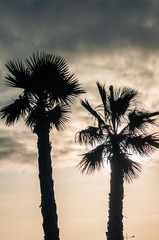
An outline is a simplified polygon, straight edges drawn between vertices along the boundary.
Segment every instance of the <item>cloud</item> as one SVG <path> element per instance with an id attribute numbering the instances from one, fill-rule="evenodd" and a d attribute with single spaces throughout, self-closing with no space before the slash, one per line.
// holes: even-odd
<path id="1" fill-rule="evenodd" d="M 16 129 L 13 130 L 13 128 L 9 129 L 6 128 L 2 129 L 1 127 L 0 132 L 0 161 L 4 163 L 9 161 L 15 163 L 35 164 L 35 160 L 37 160 L 37 150 L 34 146 L 34 149 L 32 143 L 33 140 L 29 138 L 29 142 L 27 136 L 31 134 L 21 129 L 20 131 L 16 131 Z"/>
<path id="2" fill-rule="evenodd" d="M 156 50 L 159 46 L 159 30 L 158 32 L 159 18 L 158 14 L 159 8 L 159 3 L 154 0 L 97 0 L 90 0 L 72 1 L 74 0 L 48 1 L 26 0 L 22 2 L 18 0 L 13 1 L 9 0 L 3 1 L 1 3 L 0 25 L 1 37 L 1 48 L 4 52 L 4 57 L 7 58 L 7 54 L 14 55 L 20 57 L 26 55 L 26 53 L 41 49 L 45 51 L 45 49 L 60 53 L 72 51 L 74 52 L 83 51 L 102 50 L 106 51 L 114 49 L 133 47 L 150 50 Z"/>
<path id="3" fill-rule="evenodd" d="M 136 88 L 141 94 L 141 104 L 147 110 L 157 110 L 159 101 L 158 93 L 159 85 L 158 79 L 159 75 L 158 65 L 159 35 L 158 27 L 159 23 L 159 5 L 158 1 L 152 0 L 85 0 L 78 1 L 68 0 L 67 1 L 61 0 L 26 0 L 22 1 L 18 0 L 2 0 L 0 3 L 0 33 L 1 31 L 0 50 L 1 54 L 0 61 L 0 107 L 7 105 L 18 96 L 19 90 L 8 88 L 4 85 L 5 76 L 7 72 L 4 65 L 8 60 L 23 60 L 37 50 L 41 50 L 63 56 L 67 61 L 70 68 L 70 72 L 75 74 L 78 78 L 83 87 L 87 91 L 86 95 L 80 96 L 81 99 L 87 98 L 92 106 L 96 106 L 100 101 L 99 95 L 96 86 L 96 80 L 108 86 L 112 84 L 117 87 L 126 86 Z M 63 133 L 56 133 L 55 131 L 50 135 L 53 142 L 52 154 L 55 165 L 75 165 L 79 155 L 86 150 L 74 142 L 74 136 L 76 132 L 92 124 L 91 119 L 78 100 L 73 107 L 71 122 Z M 13 128 L 1 128 L 1 160 L 17 161 L 20 163 L 32 162 L 31 159 L 37 159 L 37 152 L 36 139 L 29 129 L 27 131 L 23 123 Z"/>

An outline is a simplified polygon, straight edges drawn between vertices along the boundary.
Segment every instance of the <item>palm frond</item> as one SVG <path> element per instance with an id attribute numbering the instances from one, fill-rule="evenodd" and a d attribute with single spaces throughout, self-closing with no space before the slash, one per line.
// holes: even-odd
<path id="1" fill-rule="evenodd" d="M 98 122 L 99 126 L 104 125 L 105 125 L 105 124 L 102 118 L 101 117 L 98 113 L 98 112 L 93 109 L 87 100 L 83 101 L 83 99 L 81 102 L 82 106 L 86 108 L 89 113 L 94 117 L 95 117 L 95 118 Z"/>
<path id="2" fill-rule="evenodd" d="M 109 113 L 110 113 L 107 105 L 107 93 L 105 87 L 105 85 L 102 86 L 99 82 L 95 83 L 97 84 L 98 90 L 100 94 L 102 100 L 104 111 L 105 118 Z"/>
<path id="3" fill-rule="evenodd" d="M 46 117 L 42 114 L 41 110 L 36 104 L 31 110 L 28 115 L 25 122 L 27 126 L 31 127 L 32 130 L 33 128 L 33 132 L 36 133 L 37 131 L 37 122 L 41 120 L 41 122 L 44 121 L 46 121 Z"/>
<path id="4" fill-rule="evenodd" d="M 32 91 L 38 92 L 41 91 L 50 91 L 52 90 L 57 91 L 57 88 L 60 84 L 62 80 L 61 74 L 60 63 L 59 65 L 60 60 L 61 59 L 57 56 L 49 54 L 45 54 L 44 52 L 39 52 L 35 53 L 27 59 L 25 61 L 28 68 L 31 72 L 32 85 L 31 87 Z M 67 72 L 67 68 L 66 63 L 63 63 L 63 68 L 61 69 L 65 68 L 65 72 Z"/>
<path id="5" fill-rule="evenodd" d="M 124 175 L 125 180 L 129 183 L 131 182 L 138 177 L 141 172 L 142 168 L 142 165 L 140 163 L 133 161 L 128 158 L 125 158 L 123 162 L 122 163 L 122 164 Z"/>
<path id="6" fill-rule="evenodd" d="M 110 91 L 109 95 L 109 98 L 112 102 L 115 101 L 114 96 L 114 88 L 111 84 L 109 87 L 109 93 Z"/>
<path id="7" fill-rule="evenodd" d="M 128 115 L 129 119 L 129 130 L 136 135 L 137 134 L 143 133 L 147 133 L 148 129 L 148 125 L 151 124 L 151 125 L 156 123 L 157 119 L 155 119 L 152 117 L 159 115 L 159 112 L 155 112 L 151 113 L 147 112 L 134 110 L 135 111 L 133 111 Z"/>
<path id="8" fill-rule="evenodd" d="M 78 82 L 78 79 L 74 76 L 76 75 L 72 74 L 65 77 L 64 81 L 59 82 L 57 85 L 57 90 L 53 92 L 52 97 L 54 99 L 58 102 L 62 102 L 69 105 L 70 104 L 74 103 L 75 100 L 80 94 L 85 93 L 85 89 L 84 91 L 81 86 Z M 58 85 L 59 83 L 59 87 Z"/>
<path id="9" fill-rule="evenodd" d="M 87 145 L 88 144 L 93 146 L 94 145 L 98 143 L 101 143 L 105 138 L 103 134 L 102 129 L 101 129 L 97 127 L 95 127 L 89 126 L 87 129 L 77 132 L 75 137 L 75 141 L 81 143 L 79 144 L 84 143 Z"/>
<path id="10" fill-rule="evenodd" d="M 30 73 L 27 68 L 25 68 L 24 64 L 22 62 L 18 61 L 8 61 L 6 65 L 7 68 L 11 74 L 7 74 L 5 78 L 7 79 L 6 82 L 7 85 L 11 87 L 21 88 L 26 89 L 28 88 L 28 82 L 30 78 Z"/>
<path id="11" fill-rule="evenodd" d="M 6 84 L 12 87 L 23 88 L 27 92 L 35 94 L 39 96 L 45 92 L 49 96 L 50 101 L 59 103 L 72 104 L 76 98 L 80 94 L 85 93 L 78 81 L 78 80 L 74 75 L 69 73 L 69 68 L 66 62 L 62 57 L 51 54 L 47 54 L 43 52 L 37 52 L 25 60 L 25 64 L 19 61 L 9 61 L 6 66 L 10 73 L 6 77 Z"/>
<path id="12" fill-rule="evenodd" d="M 133 152 L 140 154 L 142 156 L 147 156 L 151 155 L 154 151 L 155 149 L 159 148 L 159 136 L 156 134 L 151 134 L 149 135 L 131 136 L 127 137 L 125 140 L 125 147 Z"/>
<path id="13" fill-rule="evenodd" d="M 109 102 L 110 116 L 112 123 L 112 127 L 115 132 L 115 122 L 117 118 L 116 109 L 115 101 L 114 96 L 114 89 L 112 85 L 109 87 L 109 94 L 108 98 Z"/>
<path id="14" fill-rule="evenodd" d="M 133 89 L 125 87 L 124 88 L 119 90 L 120 91 L 119 96 L 119 97 L 116 101 L 116 107 L 118 116 L 124 115 L 129 109 L 131 107 L 132 101 L 133 103 L 136 99 L 138 92 Z"/>
<path id="15" fill-rule="evenodd" d="M 64 75 L 66 74 L 67 76 L 68 72 L 68 67 L 66 62 L 62 57 L 54 55 L 55 54 L 48 54 L 44 52 L 35 52 L 37 53 L 33 53 L 29 58 L 25 60 L 27 66 L 32 72 L 36 71 L 40 71 L 42 67 L 48 66 L 53 67 L 54 65 L 56 71 Z"/>
<path id="16" fill-rule="evenodd" d="M 113 86 L 110 86 L 109 89 L 110 93 L 109 98 L 110 109 L 115 118 L 119 118 L 119 117 L 124 115 L 128 110 L 130 110 L 132 103 L 135 102 L 138 92 L 131 88 L 124 87 L 124 88 L 118 90 L 114 90 Z"/>
<path id="17" fill-rule="evenodd" d="M 103 168 L 103 159 L 104 161 L 103 154 L 104 154 L 103 151 L 105 147 L 103 143 L 102 145 L 97 146 L 96 148 L 82 155 L 83 157 L 82 159 L 77 166 L 78 167 L 80 168 L 82 173 L 86 172 L 88 174 L 93 172 L 95 172 L 93 171 L 97 169 L 98 171 L 102 166 Z"/>
<path id="18" fill-rule="evenodd" d="M 115 155 L 113 151 L 112 154 L 110 161 L 112 172 L 116 172 L 114 171 L 114 167 L 118 170 L 123 172 L 124 179 L 128 182 L 130 183 L 132 181 L 136 178 L 138 177 L 141 172 L 142 166 L 141 164 L 131 160 L 129 157 L 129 154 L 121 151 L 116 154 Z"/>
<path id="19" fill-rule="evenodd" d="M 47 54 L 43 52 L 36 52 L 38 53 L 32 55 L 29 59 L 26 59 L 26 63 L 32 74 L 31 73 L 32 85 L 32 90 L 38 93 L 40 91 L 47 91 L 53 102 L 54 101 L 67 103 L 72 103 L 78 95 L 85 92 L 82 88 L 80 84 L 79 85 L 78 80 L 72 73 L 72 76 L 69 72 L 69 68 L 65 60 L 61 57 L 55 55 L 49 54 Z"/>
<path id="20" fill-rule="evenodd" d="M 6 125 L 11 125 L 18 121 L 20 117 L 24 117 L 26 113 L 30 110 L 30 105 L 27 97 L 23 95 L 20 95 L 19 98 L 14 101 L 14 102 L 7 106 L 3 107 L 0 111 L 1 118 L 6 120 L 5 121 Z"/>
<path id="21" fill-rule="evenodd" d="M 70 117 L 69 119 L 70 107 L 69 109 L 68 105 L 56 105 L 53 109 L 48 112 L 47 115 L 48 117 L 47 118 L 50 123 L 54 126 L 55 126 L 58 131 L 64 129 L 66 125 L 69 121 Z"/>

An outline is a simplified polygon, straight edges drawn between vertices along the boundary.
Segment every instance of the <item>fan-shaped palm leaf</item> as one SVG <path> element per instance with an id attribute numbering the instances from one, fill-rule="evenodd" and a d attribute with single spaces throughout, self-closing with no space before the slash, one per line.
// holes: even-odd
<path id="1" fill-rule="evenodd" d="M 34 134 L 35 133 L 37 133 L 37 124 L 39 121 L 42 122 L 46 122 L 46 116 L 44 116 L 44 115 L 38 105 L 37 107 L 36 104 L 29 113 L 27 117 L 26 118 L 25 122 L 28 127 L 32 127 L 30 128 L 33 129 Z"/>
<path id="2" fill-rule="evenodd" d="M 32 72 L 31 77 L 32 86 L 31 84 L 31 90 L 38 93 L 42 91 L 47 91 L 50 95 L 50 100 L 55 101 L 61 101 L 67 103 L 72 103 L 77 96 L 81 93 L 85 93 L 85 92 L 81 87 L 81 86 L 78 82 L 77 78 L 72 74 L 69 73 L 69 69 L 67 64 L 65 60 L 61 57 L 49 54 L 41 53 L 36 53 L 38 54 L 34 54 L 28 59 L 26 59 L 26 63 L 28 67 L 31 71 Z"/>
<path id="3" fill-rule="evenodd" d="M 82 99 L 81 103 L 83 107 L 84 106 L 89 112 L 93 117 L 96 117 L 94 118 L 98 121 L 98 125 L 100 125 L 98 126 L 105 125 L 104 121 L 103 120 L 99 114 L 98 113 L 98 112 L 93 109 L 87 100 L 83 101 Z"/>
<path id="4" fill-rule="evenodd" d="M 63 102 L 68 104 L 73 103 L 76 97 L 80 94 L 86 92 L 80 87 L 82 86 L 78 83 L 78 79 L 74 75 L 69 73 L 69 69 L 67 64 L 65 60 L 61 57 L 50 54 L 46 54 L 43 52 L 38 52 L 34 54 L 29 58 L 25 60 L 25 66 L 22 62 L 10 61 L 6 64 L 6 66 L 11 74 L 7 74 L 7 83 L 9 86 L 21 88 L 25 89 L 25 91 L 35 94 L 39 96 L 44 92 L 48 94 L 50 101 L 55 102 L 55 101 L 59 102 Z"/>
<path id="5" fill-rule="evenodd" d="M 119 97 L 116 101 L 116 110 L 119 117 L 122 115 L 124 115 L 129 109 L 132 105 L 132 101 L 134 102 L 136 99 L 136 95 L 137 97 L 138 92 L 130 88 L 129 88 L 123 87 L 125 88 L 118 90 L 120 91 L 119 96 Z"/>
<path id="6" fill-rule="evenodd" d="M 102 86 L 98 81 L 97 83 L 98 91 L 99 91 L 102 101 L 104 110 L 104 114 L 105 118 L 110 114 L 110 112 L 107 105 L 107 93 L 105 87 L 105 85 Z"/>
<path id="7" fill-rule="evenodd" d="M 6 83 L 7 85 L 13 87 L 25 89 L 28 89 L 29 86 L 30 72 L 24 65 L 22 62 L 17 61 L 9 61 L 6 65 L 7 68 L 11 74 L 12 75 L 8 74 L 7 73 L 6 80 L 7 78 Z"/>
<path id="8" fill-rule="evenodd" d="M 12 103 L 9 105 L 4 107 L 0 110 L 0 114 L 2 119 L 6 119 L 6 125 L 11 125 L 18 121 L 21 116 L 24 117 L 26 113 L 30 110 L 30 105 L 28 99 L 28 98 L 23 95 L 20 95 L 18 99 L 17 99 Z"/>
<path id="9" fill-rule="evenodd" d="M 64 82 L 63 80 L 60 84 L 60 80 L 57 84 L 56 82 L 56 86 L 55 90 L 57 91 L 53 91 L 53 88 L 49 90 L 52 94 L 50 95 L 53 102 L 55 99 L 57 102 L 61 102 L 69 105 L 70 103 L 72 104 L 77 96 L 82 93 L 85 93 L 84 89 L 83 91 L 77 79 L 73 74 L 68 76 L 67 75 L 67 79 L 66 77 Z"/>
<path id="10" fill-rule="evenodd" d="M 134 134 L 136 135 L 142 133 L 147 133 L 148 130 L 149 132 L 148 125 L 151 124 L 151 125 L 156 123 L 156 119 L 152 118 L 153 117 L 157 115 L 159 115 L 159 112 L 155 112 L 151 113 L 140 111 L 135 110 L 129 113 L 131 114 L 128 115 L 129 119 L 129 131 L 130 131 Z"/>
<path id="11" fill-rule="evenodd" d="M 69 74 L 68 69 L 68 67 L 64 59 L 58 56 L 37 52 L 37 53 L 32 55 L 29 59 L 26 59 L 26 63 L 29 70 L 30 68 L 31 73 L 32 89 L 34 91 L 42 90 L 53 91 L 57 91 L 60 86 Z"/>
<path id="12" fill-rule="evenodd" d="M 103 166 L 103 156 L 104 152 L 103 152 L 105 147 L 103 143 L 102 145 L 97 146 L 96 148 L 82 155 L 83 157 L 82 159 L 77 166 L 78 167 L 80 168 L 82 173 L 86 172 L 87 173 L 91 173 L 96 169 L 100 170 L 99 169 Z"/>
<path id="13" fill-rule="evenodd" d="M 129 109 L 132 105 L 132 101 L 133 103 L 136 99 L 136 95 L 137 97 L 138 92 L 130 88 L 125 87 L 116 91 L 114 90 L 113 86 L 110 86 L 109 90 L 110 90 L 109 100 L 110 108 L 111 111 L 113 116 L 118 119 L 120 116 L 124 116 L 125 113 L 128 112 Z"/>
<path id="14" fill-rule="evenodd" d="M 49 122 L 50 123 L 54 126 L 55 126 L 57 130 L 62 130 L 64 129 L 66 125 L 69 121 L 70 117 L 69 119 L 70 108 L 66 105 L 56 105 L 54 108 L 47 113 L 47 119 Z"/>
<path id="15" fill-rule="evenodd" d="M 141 172 L 142 168 L 142 165 L 140 163 L 132 161 L 132 160 L 125 156 L 124 155 L 124 159 L 122 161 L 122 168 L 124 173 L 124 177 L 127 182 L 129 183 L 138 177 Z"/>
<path id="16" fill-rule="evenodd" d="M 152 154 L 156 148 L 159 148 L 159 136 L 155 134 L 151 134 L 149 135 L 131 136 L 127 136 L 127 138 L 125 140 L 125 147 L 136 153 L 138 153 L 142 156 L 148 156 Z"/>
<path id="17" fill-rule="evenodd" d="M 77 132 L 75 138 L 76 142 L 88 144 L 92 145 L 92 146 L 97 144 L 98 143 L 102 143 L 105 138 L 105 136 L 104 136 L 101 128 L 97 127 L 88 127 L 88 128 L 79 132 Z"/>

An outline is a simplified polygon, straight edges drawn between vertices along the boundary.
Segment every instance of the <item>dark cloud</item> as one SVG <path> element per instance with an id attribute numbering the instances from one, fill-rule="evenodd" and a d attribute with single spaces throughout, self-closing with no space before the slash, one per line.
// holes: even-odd
<path id="1" fill-rule="evenodd" d="M 23 0 L 2 0 L 0 3 L 0 50 L 1 54 L 0 59 L 1 64 L 0 69 L 0 107 L 4 106 L 9 103 L 18 96 L 18 91 L 14 89 L 6 88 L 4 84 L 4 78 L 6 71 L 4 64 L 10 59 L 24 59 L 37 50 L 42 50 L 60 55 L 66 58 L 71 68 L 70 70 L 79 78 L 87 92 L 87 96 L 80 96 L 83 98 L 87 98 L 94 107 L 98 101 L 98 95 L 95 82 L 99 81 L 104 84 L 106 82 L 107 86 L 111 84 L 119 86 L 127 85 L 139 89 L 147 100 L 145 104 L 151 109 L 156 107 L 158 103 L 158 70 L 157 50 L 159 50 L 159 2 L 154 0 L 83 0 L 79 1 L 67 0 Z M 70 128 L 62 135 L 56 134 L 53 143 L 53 159 L 55 156 L 55 161 L 63 161 L 67 162 L 76 160 L 76 156 L 80 154 L 81 149 L 74 142 L 74 136 L 76 132 L 88 125 L 88 115 L 79 103 L 74 105 Z M 8 128 L 0 137 L 0 160 L 7 159 L 11 161 L 31 162 L 33 158 L 36 159 L 37 148 L 30 151 L 29 147 L 30 143 L 26 144 L 26 133 L 22 132 L 18 139 L 9 135 L 10 129 Z M 145 52 L 151 52 L 148 58 Z M 32 139 L 29 134 L 28 139 Z M 66 139 L 61 143 L 61 139 Z M 70 143 L 68 139 L 72 139 Z"/>
<path id="2" fill-rule="evenodd" d="M 24 139 L 24 135 L 22 132 L 21 137 L 21 141 L 17 139 L 17 135 L 15 139 L 15 137 L 14 135 L 10 135 L 8 130 L 8 135 L 7 137 L 6 134 L 7 130 L 5 133 L 2 129 L 0 132 L 1 136 L 0 137 L 0 161 L 8 161 L 21 163 L 25 163 L 34 164 L 37 159 L 36 149 L 35 151 L 28 149 L 28 145 L 22 141 Z"/>
<path id="3" fill-rule="evenodd" d="M 15 53 L 20 56 L 29 52 L 35 51 L 40 49 L 45 50 L 51 50 L 56 52 L 69 51 L 76 51 L 101 49 L 105 48 L 106 50 L 114 48 L 135 47 L 150 49 L 155 49 L 159 47 L 159 32 L 158 28 L 159 22 L 159 5 L 158 1 L 152 0 L 88 0 L 75 1 L 71 0 L 66 1 L 62 0 L 61 1 L 27 0 L 23 1 L 17 0 L 7 0 L 0 2 L 0 8 L 1 52 L 10 52 L 11 55 Z"/>

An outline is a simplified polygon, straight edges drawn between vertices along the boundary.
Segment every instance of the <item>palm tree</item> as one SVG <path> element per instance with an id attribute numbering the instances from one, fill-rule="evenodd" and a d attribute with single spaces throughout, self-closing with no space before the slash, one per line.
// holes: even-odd
<path id="1" fill-rule="evenodd" d="M 95 118 L 97 124 L 88 127 L 87 129 L 79 131 L 76 135 L 76 141 L 90 145 L 94 149 L 82 155 L 82 159 L 78 165 L 82 172 L 91 173 L 96 169 L 99 169 L 104 166 L 105 161 L 110 164 L 111 173 L 110 182 L 109 207 L 109 218 L 107 226 L 107 240 L 123 240 L 123 217 L 122 212 L 123 208 L 124 186 L 124 179 L 130 183 L 134 178 L 136 178 L 141 171 L 141 164 L 132 160 L 131 158 L 133 153 L 141 155 L 142 157 L 150 155 L 156 148 L 159 148 L 159 137 L 156 133 L 152 133 L 150 126 L 155 124 L 156 122 L 155 116 L 159 114 L 159 112 L 154 112 L 152 113 L 143 111 L 138 109 L 136 101 L 138 93 L 133 89 L 125 87 L 121 89 L 115 90 L 113 86 L 110 86 L 108 92 L 104 86 L 97 82 L 97 86 L 102 102 L 102 104 L 93 109 L 87 100 L 81 101 L 81 103 L 86 110 Z"/>
<path id="2" fill-rule="evenodd" d="M 4 107 L 0 110 L 1 118 L 5 120 L 6 125 L 11 125 L 18 121 L 20 117 L 24 117 L 25 124 L 31 128 L 32 132 L 36 134 L 38 139 L 37 141 L 38 153 L 39 175 L 41 194 L 41 211 L 43 219 L 44 240 L 59 240 L 59 231 L 57 221 L 56 205 L 54 195 L 54 186 L 52 176 L 51 155 L 50 157 L 51 149 L 51 144 L 49 138 L 50 130 L 54 127 L 58 130 L 63 130 L 69 119 L 70 106 L 78 95 L 84 92 L 76 77 L 72 74 L 69 73 L 69 69 L 65 60 L 61 57 L 41 52 L 37 52 L 24 61 L 11 61 L 7 62 L 6 66 L 9 72 L 9 73 L 6 77 L 6 82 L 8 86 L 22 89 L 22 94 L 13 102 L 9 105 Z"/>

